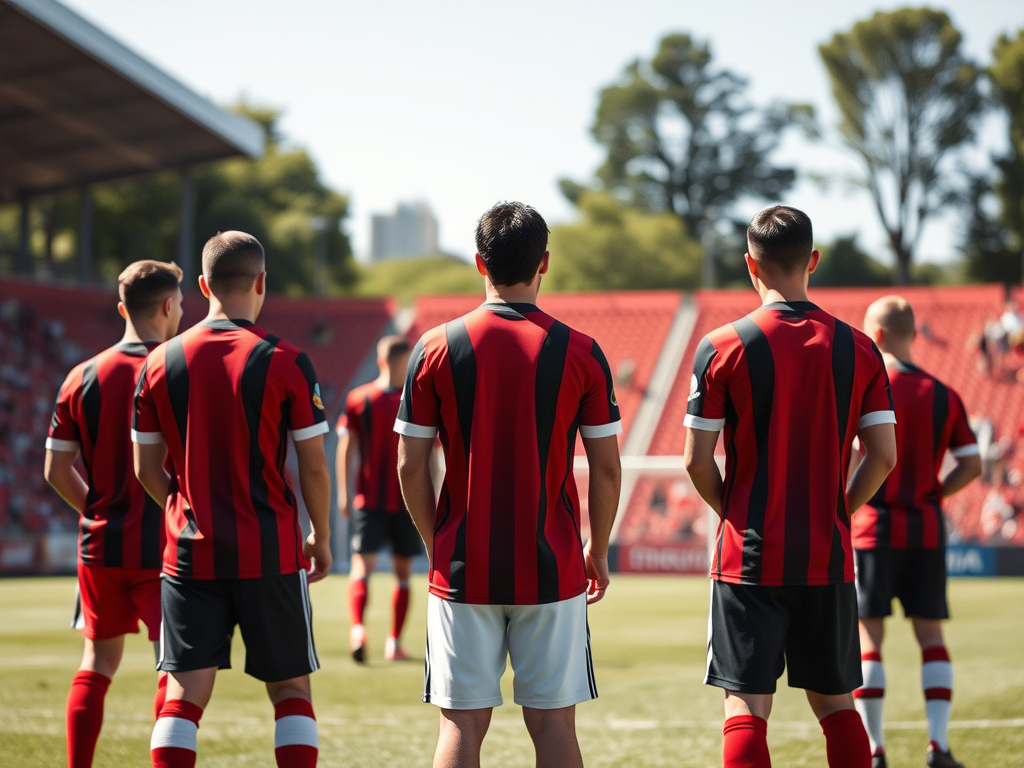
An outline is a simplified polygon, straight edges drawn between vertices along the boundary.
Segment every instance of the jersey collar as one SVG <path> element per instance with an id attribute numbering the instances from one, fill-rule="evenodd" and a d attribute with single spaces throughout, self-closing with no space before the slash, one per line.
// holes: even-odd
<path id="1" fill-rule="evenodd" d="M 802 313 L 817 310 L 820 308 L 810 301 L 797 301 L 789 302 L 781 301 L 767 304 L 762 307 L 764 309 L 787 312 L 793 312 Z"/>
<path id="2" fill-rule="evenodd" d="M 134 357 L 147 357 L 150 351 L 159 345 L 157 343 L 135 342 L 122 342 L 117 345 L 117 349 L 124 354 Z"/>
<path id="3" fill-rule="evenodd" d="M 201 323 L 202 326 L 217 330 L 232 330 L 236 328 L 250 327 L 256 324 L 244 319 L 228 319 L 216 318 L 205 320 Z"/>
<path id="4" fill-rule="evenodd" d="M 486 302 L 479 307 L 479 309 L 493 312 L 505 318 L 516 320 L 524 320 L 527 313 L 542 312 L 535 304 L 527 303 Z"/>

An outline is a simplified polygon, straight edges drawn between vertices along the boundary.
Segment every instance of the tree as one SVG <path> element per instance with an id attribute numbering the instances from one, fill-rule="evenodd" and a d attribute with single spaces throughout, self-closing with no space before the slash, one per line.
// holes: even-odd
<path id="1" fill-rule="evenodd" d="M 821 249 L 821 259 L 818 267 L 810 278 L 810 285 L 815 287 L 880 286 L 892 284 L 892 270 L 871 257 L 858 246 L 856 234 L 844 237 L 838 237 L 833 244 Z"/>
<path id="2" fill-rule="evenodd" d="M 864 174 L 855 181 L 869 192 L 895 258 L 897 284 L 909 284 L 913 256 L 928 218 L 956 198 L 956 190 L 948 180 L 953 176 L 948 162 L 954 151 L 972 140 L 984 102 L 979 87 L 979 70 L 961 50 L 961 36 L 945 13 L 925 8 L 906 8 L 888 12 L 879 12 L 818 48 L 829 76 L 841 119 L 839 129 L 845 144 L 861 159 Z"/>
<path id="3" fill-rule="evenodd" d="M 622 202 L 650 212 L 670 211 L 685 222 L 688 233 L 700 235 L 712 211 L 723 214 L 743 195 L 775 200 L 793 184 L 796 174 L 793 168 L 775 167 L 769 159 L 787 127 L 797 124 L 814 133 L 813 112 L 809 106 L 776 104 L 760 112 L 746 98 L 747 81 L 727 70 L 714 67 L 709 47 L 682 33 L 665 36 L 652 60 L 636 60 L 626 67 L 622 82 L 603 88 L 591 133 L 607 152 L 607 158 L 597 173 L 605 188 Z M 571 201 L 583 188 L 564 181 L 561 186 Z"/>
<path id="4" fill-rule="evenodd" d="M 577 198 L 581 219 L 575 223 L 554 225 L 550 235 L 551 267 L 545 282 L 545 288 L 567 291 L 667 288 L 695 288 L 699 284 L 701 253 L 700 245 L 690 238 L 682 221 L 672 213 L 648 213 L 624 206 L 608 193 L 584 192 Z"/>

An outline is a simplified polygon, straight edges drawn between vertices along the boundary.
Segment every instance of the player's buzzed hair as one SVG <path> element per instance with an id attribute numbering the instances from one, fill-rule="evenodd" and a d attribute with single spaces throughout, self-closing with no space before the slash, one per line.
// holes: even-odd
<path id="1" fill-rule="evenodd" d="M 536 274 L 546 251 L 549 232 L 545 220 L 533 207 L 517 202 L 506 202 L 495 205 L 480 218 L 476 232 L 476 246 L 494 285 L 530 284 Z"/>
<path id="2" fill-rule="evenodd" d="M 811 221 L 803 211 L 787 206 L 777 205 L 765 209 L 756 214 L 748 227 L 747 236 L 750 253 L 757 263 L 778 274 L 788 275 L 805 268 L 813 250 L 813 233 Z"/>
<path id="3" fill-rule="evenodd" d="M 141 260 L 131 264 L 122 271 L 118 278 L 118 291 L 120 300 L 124 305 L 130 317 L 136 318 L 151 317 L 163 302 L 178 290 L 183 276 L 182 271 L 176 264 L 152 260 Z"/>
<path id="4" fill-rule="evenodd" d="M 882 329 L 885 335 L 895 340 L 908 340 L 914 338 L 916 331 L 916 324 L 913 309 L 907 300 L 897 295 L 889 295 L 881 298 L 872 303 L 868 308 L 865 319 L 865 327 L 869 326 L 873 323 Z"/>
<path id="5" fill-rule="evenodd" d="M 398 335 L 384 336 L 378 343 L 377 348 L 378 359 L 383 359 L 392 362 L 410 351 L 411 347 L 409 341 L 406 337 Z"/>
<path id="6" fill-rule="evenodd" d="M 205 245 L 202 254 L 203 274 L 212 292 L 216 294 L 226 294 L 250 291 L 255 280 L 265 269 L 265 253 L 262 245 L 255 236 L 239 231 L 225 231 L 211 237 Z"/>

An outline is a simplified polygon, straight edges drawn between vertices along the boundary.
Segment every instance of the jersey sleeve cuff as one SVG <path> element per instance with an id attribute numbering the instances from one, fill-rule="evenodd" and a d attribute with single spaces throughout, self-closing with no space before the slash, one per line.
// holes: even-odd
<path id="1" fill-rule="evenodd" d="M 304 428 L 289 431 L 293 441 L 298 442 L 328 433 L 330 428 L 325 420 Z"/>
<path id="2" fill-rule="evenodd" d="M 580 425 L 580 435 L 584 438 L 590 439 L 601 438 L 621 434 L 623 430 L 621 419 L 617 421 L 601 425 Z"/>
<path id="3" fill-rule="evenodd" d="M 980 449 L 976 443 L 969 444 L 950 449 L 951 455 L 956 458 L 959 458 L 976 455 L 980 455 Z"/>
<path id="4" fill-rule="evenodd" d="M 394 431 L 403 436 L 419 438 L 434 438 L 438 433 L 438 428 L 408 423 L 399 419 L 395 421 Z"/>
<path id="5" fill-rule="evenodd" d="M 142 432 L 132 429 L 131 434 L 132 441 L 137 444 L 144 445 L 157 445 L 165 442 L 164 438 L 161 432 Z"/>
<path id="6" fill-rule="evenodd" d="M 872 412 L 862 415 L 858 423 L 858 430 L 868 427 L 883 424 L 897 424 L 895 412 L 890 410 L 880 411 Z"/>
<path id="7" fill-rule="evenodd" d="M 81 448 L 80 443 L 73 440 L 63 440 L 51 437 L 47 437 L 45 444 L 45 448 L 50 451 L 73 452 L 78 452 Z"/>
<path id="8" fill-rule="evenodd" d="M 703 431 L 719 431 L 723 429 L 725 425 L 725 418 L 715 419 L 705 418 L 689 414 L 684 417 L 684 426 L 693 429 L 697 429 Z"/>

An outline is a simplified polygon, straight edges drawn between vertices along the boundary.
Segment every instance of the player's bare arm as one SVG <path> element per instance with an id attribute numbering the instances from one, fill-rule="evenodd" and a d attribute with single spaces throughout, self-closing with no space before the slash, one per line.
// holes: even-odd
<path id="1" fill-rule="evenodd" d="M 428 559 L 433 563 L 433 532 L 436 515 L 434 486 L 431 475 L 430 460 L 435 438 L 419 438 L 402 435 L 399 440 L 398 469 L 402 492 L 407 508 L 424 543 Z"/>
<path id="2" fill-rule="evenodd" d="M 590 537 L 584 549 L 585 566 L 588 581 L 587 602 L 591 604 L 601 600 L 610 582 L 608 563 L 608 545 L 619 501 L 621 478 L 621 467 L 617 437 L 612 435 L 600 438 L 583 438 L 583 444 L 587 455 L 589 467 L 589 498 Z"/>
<path id="3" fill-rule="evenodd" d="M 85 509 L 88 490 L 88 485 L 75 466 L 75 462 L 79 454 L 79 451 L 60 451 L 47 449 L 45 457 L 44 476 L 46 480 L 72 509 L 79 513 Z"/>
<path id="4" fill-rule="evenodd" d="M 162 441 L 155 444 L 147 444 L 133 443 L 134 463 L 136 475 L 146 492 L 164 509 L 170 484 L 170 477 L 164 466 L 167 454 L 166 444 Z"/>
<path id="5" fill-rule="evenodd" d="M 941 479 L 942 497 L 949 497 L 961 490 L 982 474 L 982 462 L 979 454 L 974 454 L 958 457 L 954 456 L 956 464 L 945 477 Z"/>
<path id="6" fill-rule="evenodd" d="M 687 432 L 684 450 L 684 462 L 692 484 L 704 501 L 721 517 L 722 512 L 721 505 L 723 486 L 723 479 L 714 455 L 720 432 L 689 428 Z"/>
<path id="7" fill-rule="evenodd" d="M 295 441 L 295 446 L 298 463 L 300 489 L 311 523 L 311 531 L 304 545 L 304 552 L 312 561 L 312 567 L 308 579 L 310 583 L 321 580 L 329 574 L 332 562 L 329 519 L 330 501 L 330 472 L 325 453 L 323 435 L 318 435 L 307 439 Z"/>
<path id="8" fill-rule="evenodd" d="M 336 454 L 335 468 L 338 493 L 337 501 L 339 512 L 345 520 L 351 518 L 351 505 L 350 478 L 356 474 L 359 461 L 359 449 L 358 442 L 352 439 L 349 432 L 345 431 L 339 438 Z"/>
<path id="9" fill-rule="evenodd" d="M 849 511 L 851 514 L 869 501 L 885 480 L 896 465 L 897 455 L 895 428 L 892 423 L 864 427 L 857 433 L 864 451 L 863 458 L 851 476 L 847 490 Z"/>

